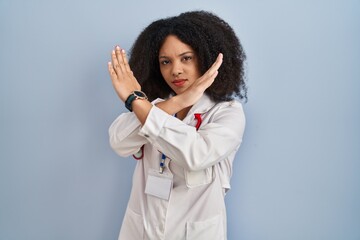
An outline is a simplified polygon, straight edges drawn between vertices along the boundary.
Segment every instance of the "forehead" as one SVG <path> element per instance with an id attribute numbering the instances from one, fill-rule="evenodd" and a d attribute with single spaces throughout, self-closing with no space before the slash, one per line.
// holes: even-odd
<path id="1" fill-rule="evenodd" d="M 164 42 L 161 47 L 159 51 L 159 55 L 162 56 L 166 56 L 177 55 L 181 54 L 185 52 L 193 52 L 193 51 L 192 47 L 186 44 L 180 40 L 177 36 L 173 35 L 170 35 L 165 38 Z"/>

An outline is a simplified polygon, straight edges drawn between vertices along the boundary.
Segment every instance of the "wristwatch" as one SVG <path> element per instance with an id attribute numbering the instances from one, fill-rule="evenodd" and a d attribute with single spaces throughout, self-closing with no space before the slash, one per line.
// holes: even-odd
<path id="1" fill-rule="evenodd" d="M 145 93 L 144 92 L 135 90 L 135 91 L 132 92 L 128 97 L 125 102 L 125 106 L 131 113 L 132 111 L 132 103 L 133 101 L 138 99 L 142 100 L 146 100 L 148 99 Z"/>

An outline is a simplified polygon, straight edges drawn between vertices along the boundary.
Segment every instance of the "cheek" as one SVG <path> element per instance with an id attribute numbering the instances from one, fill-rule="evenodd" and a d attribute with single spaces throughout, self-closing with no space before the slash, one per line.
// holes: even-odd
<path id="1" fill-rule="evenodd" d="M 200 77 L 202 75 L 199 69 L 197 67 L 194 71 L 195 75 L 197 75 L 197 77 Z"/>
<path id="2" fill-rule="evenodd" d="M 202 74 L 201 73 L 199 65 L 197 61 L 192 65 L 192 72 L 194 75 L 195 76 L 198 78 L 201 77 Z"/>
<path id="3" fill-rule="evenodd" d="M 166 80 L 167 80 L 169 73 L 168 75 L 168 70 L 165 68 L 161 68 L 160 66 L 160 70 L 162 77 Z"/>
<path id="4" fill-rule="evenodd" d="M 200 70 L 196 67 L 192 69 L 193 71 L 192 70 L 193 75 L 197 78 L 201 77 L 202 74 L 201 74 Z"/>

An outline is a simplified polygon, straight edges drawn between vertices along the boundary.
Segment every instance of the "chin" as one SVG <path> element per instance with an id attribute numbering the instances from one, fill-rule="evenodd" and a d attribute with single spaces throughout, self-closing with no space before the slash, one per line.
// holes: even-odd
<path id="1" fill-rule="evenodd" d="M 176 91 L 174 90 L 172 91 L 174 91 L 176 95 L 178 95 L 184 92 L 186 89 L 180 89 L 182 90 L 177 89 Z"/>

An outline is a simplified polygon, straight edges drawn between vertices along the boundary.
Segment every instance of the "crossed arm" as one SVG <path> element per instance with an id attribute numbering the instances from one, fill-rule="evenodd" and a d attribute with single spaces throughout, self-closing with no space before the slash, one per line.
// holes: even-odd
<path id="1" fill-rule="evenodd" d="M 216 76 L 217 76 L 219 67 L 221 66 L 223 57 L 221 53 L 220 53 L 213 65 L 184 92 L 158 104 L 156 106 L 171 115 L 175 114 L 183 109 L 191 106 L 199 100 L 204 93 L 205 90 L 213 83 Z M 126 51 L 118 46 L 116 46 L 115 50 L 112 51 L 111 56 L 111 62 L 108 62 L 108 69 L 113 86 L 117 94 L 122 101 L 125 102 L 128 96 L 135 90 L 141 90 L 141 87 L 130 68 L 126 55 Z M 133 111 L 143 126 L 153 105 L 149 101 L 139 100 L 135 100 L 132 104 Z"/>

